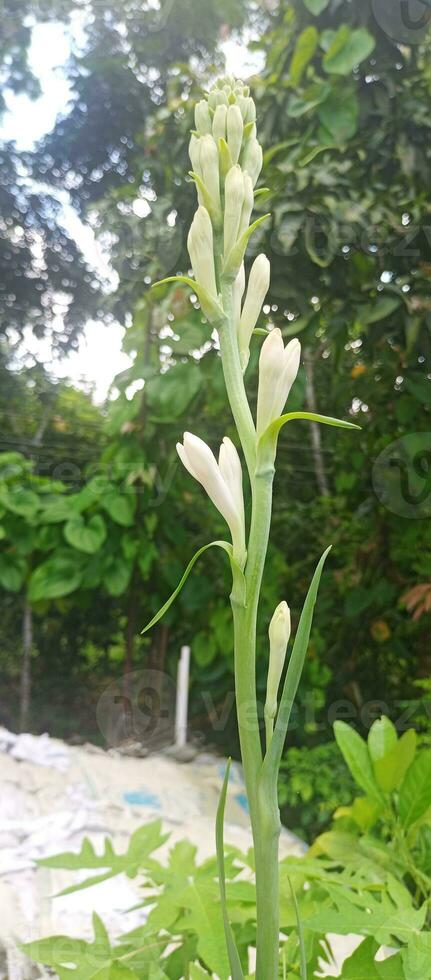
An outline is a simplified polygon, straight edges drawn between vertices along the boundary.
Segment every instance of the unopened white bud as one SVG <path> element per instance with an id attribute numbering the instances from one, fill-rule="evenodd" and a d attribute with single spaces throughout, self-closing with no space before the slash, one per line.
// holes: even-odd
<path id="1" fill-rule="evenodd" d="M 274 720 L 276 713 L 279 687 L 284 666 L 291 629 L 290 609 L 284 600 L 276 608 L 270 623 L 269 632 L 270 649 L 265 709 L 265 720 Z"/>
<path id="2" fill-rule="evenodd" d="M 226 177 L 225 184 L 224 236 L 224 255 L 228 256 L 230 251 L 237 241 L 244 199 L 244 184 L 243 175 L 240 165 L 235 165 L 229 171 Z"/>
<path id="3" fill-rule="evenodd" d="M 249 174 L 252 180 L 254 187 L 262 169 L 263 156 L 262 149 L 256 138 L 251 138 L 246 142 L 242 160 L 242 166 Z"/>
<path id="4" fill-rule="evenodd" d="M 227 131 L 226 127 L 227 113 L 228 111 L 226 105 L 218 105 L 215 111 L 212 126 L 212 135 L 217 142 L 220 137 L 226 140 Z"/>
<path id="5" fill-rule="evenodd" d="M 220 192 L 220 181 L 218 151 L 214 138 L 210 135 L 206 135 L 201 138 L 200 162 L 202 173 L 202 178 L 213 204 L 215 211 L 219 211 L 221 207 Z"/>
<path id="6" fill-rule="evenodd" d="M 246 555 L 245 546 L 245 530 L 241 464 L 236 449 L 231 441 L 225 438 L 220 449 L 219 464 L 207 444 L 197 436 L 187 432 L 183 436 L 183 443 L 178 443 L 176 448 L 181 460 L 188 471 L 203 486 L 211 500 L 227 522 L 231 532 L 234 557 L 243 569 Z"/>
<path id="7" fill-rule="evenodd" d="M 238 162 L 242 144 L 243 132 L 244 126 L 241 111 L 238 105 L 230 105 L 227 111 L 227 141 L 234 165 Z"/>
<path id="8" fill-rule="evenodd" d="M 199 206 L 196 212 L 190 228 L 187 243 L 194 274 L 196 281 L 204 287 L 213 299 L 217 299 L 217 294 L 214 259 L 213 231 L 210 217 L 205 207 Z"/>
<path id="9" fill-rule="evenodd" d="M 233 312 L 235 327 L 238 333 L 241 314 L 241 303 L 245 288 L 245 270 L 244 263 L 242 263 L 239 270 L 236 278 L 233 284 Z"/>
<path id="10" fill-rule="evenodd" d="M 251 336 L 261 312 L 263 303 L 270 284 L 270 262 L 264 254 L 260 254 L 255 260 L 251 268 L 245 300 L 240 320 L 238 332 L 238 341 L 241 363 L 248 361 L 248 354 Z"/>
<path id="11" fill-rule="evenodd" d="M 198 133 L 202 136 L 211 133 L 212 128 L 211 116 L 207 100 L 200 100 L 195 107 L 195 126 Z"/>
<path id="12" fill-rule="evenodd" d="M 192 167 L 193 172 L 197 174 L 202 178 L 202 173 L 200 161 L 200 156 L 201 142 L 199 138 L 192 134 L 189 144 L 189 155 Z"/>
<path id="13" fill-rule="evenodd" d="M 297 338 L 292 340 L 284 347 L 282 335 L 278 328 L 274 328 L 265 340 L 262 346 L 259 363 L 259 377 L 257 411 L 257 435 L 259 439 L 271 423 L 281 415 L 292 386 L 299 370 L 301 346 Z"/>
<path id="14" fill-rule="evenodd" d="M 244 171 L 243 175 L 244 185 L 244 202 L 240 221 L 239 234 L 241 234 L 249 228 L 250 220 L 254 205 L 254 192 L 252 179 L 248 173 Z"/>

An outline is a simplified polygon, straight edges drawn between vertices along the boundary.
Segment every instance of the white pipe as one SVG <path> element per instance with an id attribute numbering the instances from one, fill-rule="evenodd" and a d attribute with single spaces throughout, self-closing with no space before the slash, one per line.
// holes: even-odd
<path id="1" fill-rule="evenodd" d="M 188 704 L 190 663 L 190 646 L 183 646 L 181 649 L 181 655 L 178 663 L 177 676 L 176 708 L 175 727 L 175 742 L 176 748 L 181 749 L 186 746 L 187 740 Z"/>

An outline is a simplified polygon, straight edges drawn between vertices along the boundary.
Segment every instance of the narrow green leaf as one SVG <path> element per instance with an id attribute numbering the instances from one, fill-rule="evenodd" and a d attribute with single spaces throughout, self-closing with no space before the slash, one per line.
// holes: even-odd
<path id="1" fill-rule="evenodd" d="M 220 893 L 225 935 L 232 976 L 232 980 L 244 980 L 241 964 L 229 920 L 227 908 L 225 877 L 224 846 L 224 816 L 231 761 L 230 758 L 227 763 L 224 779 L 216 816 L 216 846 Z"/>
<path id="2" fill-rule="evenodd" d="M 236 601 L 243 605 L 245 604 L 245 583 L 243 573 L 233 558 L 232 551 L 232 547 L 228 542 L 222 541 L 214 541 L 198 549 L 187 566 L 183 575 L 178 585 L 170 597 L 156 614 L 143 629 L 140 633 L 145 633 L 150 629 L 161 619 L 171 606 L 183 587 L 198 558 L 211 547 L 219 547 L 227 553 L 229 557 L 234 576 L 234 588 Z M 238 583 L 239 579 L 243 584 L 243 592 L 241 597 L 239 594 Z"/>
<path id="3" fill-rule="evenodd" d="M 178 275 L 165 278 L 154 283 L 151 288 L 153 289 L 166 284 L 176 282 L 182 282 L 189 286 L 198 297 L 201 306 L 206 308 L 210 313 L 210 318 L 212 322 L 217 322 L 224 319 L 225 315 L 223 310 L 219 303 L 210 294 L 203 286 L 190 277 L 181 275 Z"/>
<path id="4" fill-rule="evenodd" d="M 288 666 L 274 731 L 270 746 L 265 758 L 262 769 L 262 780 L 276 778 L 283 750 L 292 708 L 300 680 L 307 651 L 317 593 L 324 564 L 332 545 L 323 554 L 317 566 L 306 597 L 295 638 Z"/>
<path id="5" fill-rule="evenodd" d="M 298 937 L 300 950 L 300 970 L 301 980 L 307 980 L 307 965 L 305 945 L 303 929 L 297 900 L 295 892 L 290 878 L 287 876 L 290 889 L 296 917 Z"/>
<path id="6" fill-rule="evenodd" d="M 267 442 L 272 440 L 276 442 L 279 434 L 284 425 L 291 421 L 298 420 L 305 420 L 319 423 L 341 428 L 361 430 L 361 426 L 351 422 L 317 414 L 308 412 L 292 412 L 283 415 L 273 421 L 260 438 L 259 443 Z"/>
<path id="7" fill-rule="evenodd" d="M 245 253 L 248 242 L 253 233 L 261 223 L 268 219 L 271 215 L 268 213 L 255 220 L 241 236 L 230 251 L 223 265 L 222 275 L 235 278 L 237 274 Z"/>

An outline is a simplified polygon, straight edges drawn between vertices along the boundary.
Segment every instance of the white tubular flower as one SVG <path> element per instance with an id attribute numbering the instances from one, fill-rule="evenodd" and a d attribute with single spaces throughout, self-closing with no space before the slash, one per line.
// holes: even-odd
<path id="1" fill-rule="evenodd" d="M 213 136 L 216 141 L 220 138 L 226 139 L 227 131 L 226 124 L 228 108 L 224 105 L 218 105 L 215 111 L 212 126 L 212 132 Z"/>
<path id="2" fill-rule="evenodd" d="M 278 328 L 274 328 L 265 340 L 262 346 L 259 363 L 259 377 L 257 411 L 257 434 L 258 438 L 263 434 L 271 423 L 281 415 L 292 386 L 296 378 L 299 369 L 301 348 L 298 338 L 292 340 L 284 347 L 282 335 Z"/>
<path id="3" fill-rule="evenodd" d="M 242 144 L 244 125 L 240 107 L 235 104 L 228 107 L 227 114 L 227 141 L 234 165 L 238 162 Z"/>
<path id="4" fill-rule="evenodd" d="M 244 183 L 242 171 L 240 165 L 235 165 L 229 171 L 226 177 L 225 184 L 224 230 L 224 254 L 226 258 L 238 239 L 239 228 L 244 200 Z"/>
<path id="5" fill-rule="evenodd" d="M 208 104 L 206 100 L 200 100 L 195 107 L 195 124 L 197 132 L 202 136 L 211 133 L 212 127 L 211 117 Z"/>
<path id="6" fill-rule="evenodd" d="M 203 486 L 213 503 L 225 519 L 231 531 L 234 557 L 243 569 L 245 562 L 245 530 L 241 464 L 236 449 L 229 439 L 224 438 L 220 451 L 219 464 L 209 447 L 204 441 L 189 432 L 184 432 L 183 443 L 178 443 L 176 447 L 181 461 L 190 474 Z"/>
<path id="7" fill-rule="evenodd" d="M 270 623 L 269 632 L 270 649 L 265 708 L 265 719 L 272 721 L 275 717 L 277 710 L 278 691 L 286 657 L 287 648 L 291 631 L 291 621 L 290 610 L 286 602 L 282 601 L 276 608 Z"/>
<path id="8" fill-rule="evenodd" d="M 205 288 L 212 298 L 217 299 L 217 292 L 215 272 L 213 244 L 213 231 L 210 217 L 205 207 L 199 205 L 192 222 L 187 241 L 188 249 L 196 281 Z"/>
<path id="9" fill-rule="evenodd" d="M 241 363 L 246 365 L 248 361 L 250 340 L 260 314 L 264 300 L 270 286 L 270 262 L 262 252 L 255 260 L 250 271 L 246 296 L 241 315 L 238 331 L 238 341 Z"/>
<path id="10" fill-rule="evenodd" d="M 241 305 L 245 287 L 245 270 L 244 263 L 242 263 L 233 285 L 233 305 L 234 321 L 238 332 L 239 328 L 239 324 L 241 315 Z"/>
<path id="11" fill-rule="evenodd" d="M 246 172 L 243 173 L 244 187 L 244 201 L 241 215 L 239 233 L 240 235 L 248 229 L 254 205 L 254 193 L 252 180 L 249 174 Z"/>
<path id="12" fill-rule="evenodd" d="M 242 165 L 251 177 L 254 187 L 260 174 L 262 168 L 263 156 L 262 149 L 256 138 L 252 138 L 246 143 L 242 159 Z"/>
<path id="13" fill-rule="evenodd" d="M 220 211 L 221 207 L 220 192 L 220 181 L 218 151 L 215 141 L 212 135 L 206 135 L 201 138 L 200 158 L 199 157 L 203 181 L 214 205 L 215 211 Z"/>

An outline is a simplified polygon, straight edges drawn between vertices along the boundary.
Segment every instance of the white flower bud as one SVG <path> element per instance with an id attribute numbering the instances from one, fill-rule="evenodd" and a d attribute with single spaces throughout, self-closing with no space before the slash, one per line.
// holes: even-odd
<path id="1" fill-rule="evenodd" d="M 238 332 L 238 341 L 241 363 L 248 362 L 248 354 L 251 336 L 261 312 L 262 306 L 270 284 L 270 262 L 264 254 L 260 254 L 255 260 L 251 268 L 245 300 L 240 320 Z"/>
<path id="2" fill-rule="evenodd" d="M 210 134 L 212 130 L 211 114 L 210 113 L 208 104 L 206 100 L 200 100 L 195 107 L 195 126 L 198 133 L 202 136 L 206 134 Z"/>
<path id="3" fill-rule="evenodd" d="M 192 167 L 193 172 L 197 174 L 202 178 L 202 171 L 200 161 L 201 140 L 192 133 L 189 144 L 189 155 Z"/>
<path id="4" fill-rule="evenodd" d="M 194 274 L 196 281 L 204 287 L 216 301 L 217 297 L 214 257 L 213 234 L 211 220 L 207 210 L 203 206 L 199 206 L 192 221 L 188 237 L 187 243 Z"/>
<path id="5" fill-rule="evenodd" d="M 224 105 L 218 105 L 215 111 L 212 126 L 212 132 L 213 136 L 216 141 L 220 138 L 226 139 L 227 131 L 226 127 L 227 113 L 227 107 Z"/>
<path id="6" fill-rule="evenodd" d="M 267 679 L 267 685 L 265 709 L 265 721 L 274 721 L 277 710 L 278 691 L 286 657 L 287 648 L 290 637 L 291 627 L 290 609 L 284 600 L 276 607 L 268 629 L 270 645 L 269 663 Z"/>
<path id="7" fill-rule="evenodd" d="M 220 189 L 220 181 L 218 151 L 217 146 L 212 136 L 206 135 L 201 138 L 200 161 L 203 181 L 213 203 L 215 211 L 221 210 Z"/>
<path id="8" fill-rule="evenodd" d="M 231 493 L 235 504 L 236 509 L 241 519 L 242 525 L 245 526 L 244 505 L 242 481 L 242 471 L 240 459 L 237 451 L 233 443 L 228 437 L 224 437 L 219 452 L 219 468 L 223 478 Z"/>
<path id="9" fill-rule="evenodd" d="M 227 141 L 234 165 L 238 162 L 241 149 L 243 134 L 243 130 L 244 126 L 240 108 L 236 105 L 230 105 L 227 111 Z"/>
<path id="10" fill-rule="evenodd" d="M 230 251 L 237 241 L 244 199 L 244 184 L 243 175 L 240 165 L 235 165 L 229 171 L 226 177 L 225 184 L 224 232 L 224 255 L 228 256 Z"/>
<path id="11" fill-rule="evenodd" d="M 238 333 L 241 314 L 241 303 L 245 288 L 245 270 L 244 263 L 242 263 L 239 270 L 236 278 L 233 284 L 233 312 L 235 327 Z"/>
<path id="12" fill-rule="evenodd" d="M 298 372 L 300 361 L 301 346 L 297 338 L 292 340 L 284 347 L 281 331 L 275 327 L 265 340 L 262 346 L 259 363 L 259 377 L 257 411 L 257 435 L 259 439 L 271 423 L 281 415 L 290 391 Z"/>
<path id="13" fill-rule="evenodd" d="M 243 173 L 244 187 L 244 201 L 241 215 L 239 231 L 239 235 L 240 235 L 249 228 L 250 220 L 254 205 L 254 193 L 252 180 L 249 174 L 245 172 Z"/>
<path id="14" fill-rule="evenodd" d="M 193 477 L 203 486 L 211 500 L 227 522 L 231 532 L 234 557 L 243 569 L 245 562 L 245 530 L 241 464 L 236 449 L 229 439 L 224 439 L 220 452 L 220 463 L 218 464 L 212 451 L 204 441 L 187 431 L 183 438 L 183 443 L 178 443 L 176 448 L 181 461 Z"/>
<path id="15" fill-rule="evenodd" d="M 248 172 L 252 180 L 254 187 L 256 183 L 262 168 L 263 156 L 261 147 L 256 138 L 251 138 L 246 142 L 242 160 L 243 169 Z"/>

